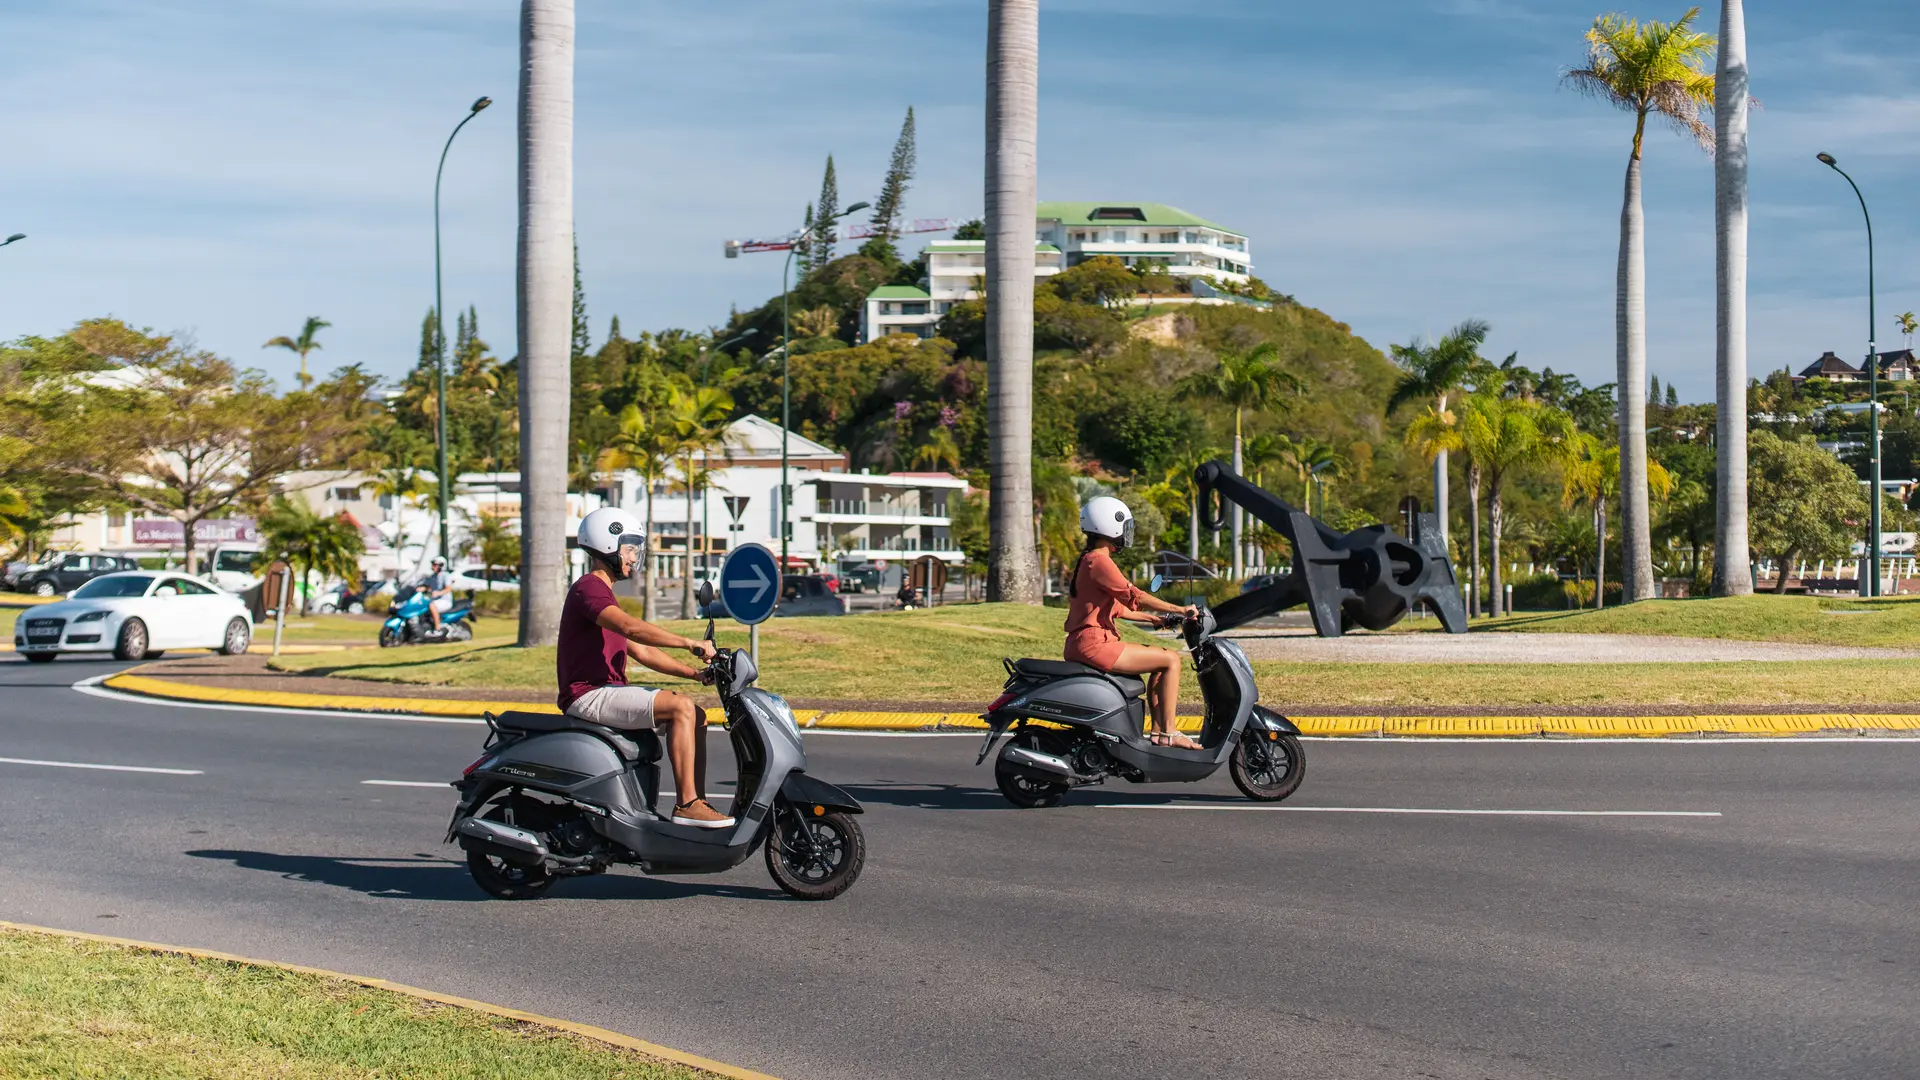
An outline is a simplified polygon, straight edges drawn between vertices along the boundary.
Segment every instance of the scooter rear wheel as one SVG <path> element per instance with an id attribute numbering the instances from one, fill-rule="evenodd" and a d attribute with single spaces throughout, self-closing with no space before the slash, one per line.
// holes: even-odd
<path id="1" fill-rule="evenodd" d="M 1259 732 L 1247 732 L 1233 751 L 1229 763 L 1231 779 L 1245 796 L 1255 801 L 1274 802 L 1284 800 L 1296 791 L 1304 779 L 1305 763 L 1303 751 L 1297 737 L 1284 732 L 1271 740 Z"/>
<path id="2" fill-rule="evenodd" d="M 995 775 L 998 787 L 1011 804 L 1021 809 L 1054 807 L 1061 804 L 1071 785 L 1039 780 L 1009 764 L 1006 756 L 1008 751 L 1017 747 L 1048 753 L 1057 753 L 1059 749 L 1052 740 L 1033 730 L 1027 730 L 1017 735 L 1005 745 L 996 760 Z"/>
<path id="3" fill-rule="evenodd" d="M 770 875 L 783 891 L 800 900 L 828 900 L 840 895 L 853 885 L 863 867 L 865 854 L 863 833 L 854 817 L 838 810 L 819 815 L 806 814 L 805 808 L 798 808 L 792 813 L 778 813 L 765 843 L 765 858 Z"/>
<path id="4" fill-rule="evenodd" d="M 484 891 L 495 898 L 509 900 L 535 899 L 544 894 L 554 884 L 556 877 L 542 868 L 531 868 L 514 865 L 479 851 L 468 851 L 467 864 L 474 881 Z"/>

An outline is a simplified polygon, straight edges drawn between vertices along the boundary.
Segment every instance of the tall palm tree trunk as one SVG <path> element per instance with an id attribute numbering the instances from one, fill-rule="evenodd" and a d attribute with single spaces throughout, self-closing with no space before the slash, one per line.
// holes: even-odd
<path id="1" fill-rule="evenodd" d="M 1447 546 L 1450 538 L 1449 525 L 1449 491 L 1448 452 L 1443 449 L 1434 454 L 1433 467 L 1434 509 L 1441 535 L 1441 543 L 1444 550 Z M 1443 393 L 1437 396 L 1436 412 L 1445 415 L 1448 396 Z"/>
<path id="2" fill-rule="evenodd" d="M 1032 373 L 1036 203 L 1038 0 L 990 0 L 988 14 L 985 209 L 987 310 L 986 331 L 989 388 L 990 504 L 989 600 L 1034 604 L 1043 598 L 1032 528 Z"/>
<path id="3" fill-rule="evenodd" d="M 1502 477 L 1496 474 L 1489 477 L 1489 520 L 1491 559 L 1489 576 L 1490 590 L 1489 614 L 1496 619 L 1510 613 L 1505 611 L 1501 557 L 1501 537 L 1503 522 L 1503 510 Z"/>
<path id="4" fill-rule="evenodd" d="M 686 555 L 683 567 L 680 619 L 691 618 L 691 585 L 693 573 L 694 541 L 694 478 L 692 453 L 690 449 L 684 460 L 686 487 Z"/>
<path id="5" fill-rule="evenodd" d="M 653 606 L 655 591 L 654 566 L 654 508 L 652 504 L 654 476 L 650 472 L 642 476 L 647 486 L 645 504 L 645 521 L 644 526 L 646 541 L 643 547 L 642 566 L 642 618 L 652 620 L 657 616 Z"/>
<path id="6" fill-rule="evenodd" d="M 1198 564 L 1200 524 L 1198 490 L 1196 485 L 1190 492 L 1190 520 L 1188 534 L 1188 553 L 1191 561 L 1196 567 Z"/>
<path id="7" fill-rule="evenodd" d="M 1623 555 L 1623 602 L 1652 598 L 1654 594 L 1648 497 L 1645 404 L 1647 386 L 1646 359 L 1644 225 L 1641 185 L 1641 130 L 1637 129 L 1625 179 L 1616 300 L 1617 370 L 1619 400 L 1618 428 Z"/>
<path id="8" fill-rule="evenodd" d="M 575 14 L 573 0 L 522 0 L 518 176 L 519 200 L 517 299 L 521 433 L 523 559 L 519 645 L 554 644 L 567 585 L 564 534 L 567 510 L 573 245 L 572 169 Z"/>
<path id="9" fill-rule="evenodd" d="M 1607 515 L 1604 500 L 1595 500 L 1594 517 L 1596 535 L 1596 592 L 1594 606 L 1596 610 L 1604 608 L 1604 592 L 1606 557 L 1606 537 Z"/>
<path id="10" fill-rule="evenodd" d="M 1747 440 L 1747 189 L 1749 84 L 1742 0 L 1723 0 L 1716 77 L 1716 350 L 1717 428 L 1715 555 L 1712 590 L 1714 596 L 1741 596 L 1753 593 L 1748 530 Z"/>
<path id="11" fill-rule="evenodd" d="M 1242 580 L 1245 575 L 1242 507 L 1236 503 L 1233 507 L 1231 526 L 1231 539 L 1233 547 L 1232 574 L 1234 580 Z M 1237 476 L 1243 472 L 1243 454 L 1242 409 L 1235 408 L 1235 428 L 1233 450 L 1233 469 Z"/>
<path id="12" fill-rule="evenodd" d="M 1481 570 L 1481 552 L 1482 548 L 1480 530 L 1479 498 L 1481 482 L 1481 474 L 1478 466 L 1470 463 L 1468 471 L 1470 503 L 1470 528 L 1469 539 L 1471 551 L 1469 572 L 1470 588 L 1468 611 L 1470 617 L 1482 613 Z"/>

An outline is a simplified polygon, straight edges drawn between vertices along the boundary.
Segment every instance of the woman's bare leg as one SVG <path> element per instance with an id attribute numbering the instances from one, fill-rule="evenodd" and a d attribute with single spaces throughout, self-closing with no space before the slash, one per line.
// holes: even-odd
<path id="1" fill-rule="evenodd" d="M 1151 699 L 1157 732 L 1178 738 L 1175 723 L 1181 655 L 1170 650 L 1125 643 L 1122 652 L 1108 670 L 1117 673 L 1152 676 L 1154 692 Z M 1179 739 L 1175 744 L 1192 746 L 1191 740 Z"/>

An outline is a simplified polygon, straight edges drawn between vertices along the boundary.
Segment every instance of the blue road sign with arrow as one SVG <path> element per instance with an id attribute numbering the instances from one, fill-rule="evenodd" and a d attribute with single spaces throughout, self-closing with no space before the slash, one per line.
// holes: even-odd
<path id="1" fill-rule="evenodd" d="M 760 623 L 770 617 L 780 595 L 780 575 L 775 557 L 767 547 L 756 543 L 741 545 L 730 552 L 724 562 L 719 575 L 719 589 L 727 611 L 737 622 L 748 625 Z"/>

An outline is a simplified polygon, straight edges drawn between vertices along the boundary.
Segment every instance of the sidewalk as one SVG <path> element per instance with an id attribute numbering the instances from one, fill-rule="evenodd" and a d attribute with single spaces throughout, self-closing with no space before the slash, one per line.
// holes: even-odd
<path id="1" fill-rule="evenodd" d="M 1663 714 L 1657 708 L 1535 711 L 1478 709 L 1401 711 L 1277 705 L 1305 734 L 1330 737 L 1565 738 L 1694 736 L 1786 736 L 1820 734 L 1920 734 L 1920 714 L 1912 706 L 1755 708 Z M 113 690 L 175 700 L 281 708 L 479 718 L 483 713 L 512 710 L 558 712 L 550 692 L 526 690 L 463 690 L 268 671 L 261 657 L 194 656 L 147 664 L 104 681 Z M 982 730 L 981 703 L 900 703 L 857 701 L 801 701 L 792 701 L 801 726 L 814 729 L 919 732 Z M 698 695 L 714 723 L 724 722 L 711 695 Z M 1189 732 L 1200 730 L 1201 717 L 1182 714 L 1179 727 Z"/>

